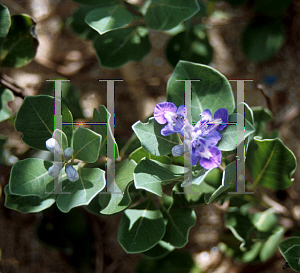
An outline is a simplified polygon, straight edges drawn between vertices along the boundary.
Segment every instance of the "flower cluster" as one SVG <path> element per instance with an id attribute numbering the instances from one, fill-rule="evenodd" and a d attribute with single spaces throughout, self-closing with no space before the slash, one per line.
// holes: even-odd
<path id="1" fill-rule="evenodd" d="M 207 109 L 202 112 L 200 120 L 193 127 L 186 118 L 186 108 L 183 104 L 177 108 L 174 103 L 168 102 L 163 102 L 156 105 L 154 111 L 154 119 L 161 124 L 169 123 L 164 127 L 162 128 L 161 133 L 164 137 L 176 133 L 180 133 L 184 138 L 183 144 L 174 146 L 172 150 L 172 153 L 174 157 L 180 156 L 187 152 L 190 154 L 189 159 L 191 164 L 195 166 L 198 162 L 205 169 L 217 168 L 221 164 L 222 154 L 218 147 L 216 146 L 221 138 L 220 132 L 227 126 L 228 120 L 228 112 L 225 108 L 221 108 L 216 111 L 213 119 L 211 112 Z"/>
<path id="2" fill-rule="evenodd" d="M 59 155 L 59 156 L 63 156 L 63 158 L 66 164 L 65 165 L 65 171 L 67 175 L 67 177 L 70 181 L 74 182 L 79 179 L 79 175 L 76 169 L 69 163 L 66 162 L 71 159 L 74 152 L 74 150 L 73 149 L 69 147 L 65 149 L 64 153 L 62 153 L 62 149 L 58 143 L 54 138 L 51 138 L 46 141 L 46 148 L 56 156 Z M 57 177 L 62 169 L 64 165 L 63 162 L 55 162 L 48 170 L 48 174 L 53 177 Z"/>

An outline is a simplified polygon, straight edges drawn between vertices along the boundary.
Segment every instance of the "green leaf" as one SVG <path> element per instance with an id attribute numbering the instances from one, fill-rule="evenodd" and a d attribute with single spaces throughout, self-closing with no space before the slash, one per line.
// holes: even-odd
<path id="1" fill-rule="evenodd" d="M 31 158 L 19 161 L 13 165 L 10 175 L 9 185 L 9 189 L 10 193 L 14 195 L 27 196 L 37 196 L 41 198 L 46 198 L 49 194 L 46 194 L 46 192 L 52 192 L 54 189 L 54 178 L 48 175 L 48 170 L 52 165 L 52 163 L 41 159 L 36 159 Z"/>
<path id="2" fill-rule="evenodd" d="M 23 133 L 23 137 L 22 139 L 25 143 L 33 148 L 43 150 L 47 150 L 45 143 L 48 139 L 52 137 L 53 132 L 54 128 L 54 118 L 53 114 L 54 110 L 54 98 L 49 96 L 41 95 L 31 96 L 25 97 L 24 101 L 17 113 L 15 121 L 15 130 Z M 62 104 L 62 122 L 74 122 L 71 114 L 64 104 Z M 68 125 L 63 125 L 63 130 L 66 134 L 68 138 L 69 143 L 71 143 L 72 130 L 72 126 Z"/>
<path id="3" fill-rule="evenodd" d="M 213 113 L 220 108 L 226 108 L 231 115 L 235 107 L 234 99 L 230 84 L 224 76 L 216 70 L 208 66 L 184 61 L 180 61 L 176 66 L 174 71 L 167 84 L 167 101 L 172 102 L 178 107 L 181 105 L 185 104 L 184 97 L 185 99 L 185 82 L 176 80 L 202 80 L 199 82 L 192 82 L 192 112 L 193 122 L 197 122 L 199 120 L 199 116 L 205 109 L 209 109 Z"/>
<path id="4" fill-rule="evenodd" d="M 1 122 L 5 120 L 10 118 L 11 114 L 11 109 L 10 111 L 7 107 L 7 103 L 10 101 L 14 100 L 14 96 L 12 92 L 9 90 L 2 87 L 0 87 L 0 122 Z"/>
<path id="5" fill-rule="evenodd" d="M 161 259 L 157 259 L 153 260 L 147 257 L 140 261 L 140 262 L 136 268 L 136 273 L 154 273 L 152 272 L 159 273 L 198 273 L 202 272 L 195 264 L 190 254 L 186 252 L 180 251 L 175 250 L 165 257 Z"/>
<path id="6" fill-rule="evenodd" d="M 152 155 L 145 150 L 144 148 L 140 147 L 139 148 L 132 152 L 129 156 L 129 158 L 134 160 L 134 161 L 138 163 L 145 157 L 149 159 L 153 159 L 162 163 L 168 164 L 172 163 L 172 161 L 170 157 L 166 156 L 156 156 Z"/>
<path id="7" fill-rule="evenodd" d="M 99 36 L 94 40 L 94 46 L 96 54 L 101 66 L 114 69 L 120 67 L 126 63 L 130 61 L 140 62 L 149 52 L 151 47 L 148 36 L 148 32 L 147 28 L 140 26 L 136 27 L 129 27 L 110 31 Z"/>
<path id="8" fill-rule="evenodd" d="M 168 136 L 161 136 L 161 130 L 166 124 L 162 125 L 156 122 L 152 116 L 147 123 L 143 123 L 139 121 L 132 125 L 133 130 L 140 141 L 143 148 L 148 152 L 153 155 L 158 156 L 164 156 L 170 154 L 173 147 L 181 143 L 179 136 L 176 133 Z"/>
<path id="9" fill-rule="evenodd" d="M 75 158 L 79 159 L 88 163 L 93 163 L 98 160 L 100 147 L 101 140 L 102 136 L 98 134 L 87 128 L 80 127 L 75 131 L 74 135 L 73 146 L 74 151 L 73 158 Z"/>
<path id="10" fill-rule="evenodd" d="M 11 15 L 11 26 L 5 40 L 0 48 L 0 63 L 2 67 L 10 67 L 19 68 L 26 65 L 31 62 L 34 57 L 36 53 L 38 42 L 32 33 L 33 33 L 35 26 L 34 22 L 30 16 L 22 14 L 16 15 Z"/>
<path id="11" fill-rule="evenodd" d="M 185 168 L 183 167 L 170 164 L 164 164 L 157 161 L 146 158 L 143 158 L 136 167 L 134 171 L 134 181 L 136 189 L 144 189 L 157 195 L 162 197 L 162 185 L 168 184 L 176 181 L 184 179 L 184 174 Z"/>
<path id="12" fill-rule="evenodd" d="M 72 208 L 77 207 L 83 205 L 88 205 L 91 200 L 105 187 L 105 172 L 98 168 L 79 168 L 79 174 L 80 178 L 74 182 L 67 180 L 66 184 L 63 188 L 63 192 L 71 192 L 71 194 L 59 194 L 56 201 L 58 208 L 63 212 L 69 212 Z"/>
<path id="13" fill-rule="evenodd" d="M 85 19 L 86 23 L 92 28 L 96 30 L 101 35 L 107 32 L 112 30 L 121 28 L 126 26 L 130 24 L 133 18 L 132 14 L 122 5 L 114 5 L 116 6 L 102 7 L 104 8 L 95 9 L 86 15 Z"/>
<path id="14" fill-rule="evenodd" d="M 263 212 L 257 213 L 255 213 L 251 218 L 251 220 L 253 224 L 257 229 L 258 230 L 262 232 L 267 232 L 273 229 L 277 224 L 277 218 L 272 208 L 271 208 Z"/>
<path id="15" fill-rule="evenodd" d="M 280 139 L 272 139 L 262 140 L 257 137 L 255 137 L 253 141 L 250 143 L 247 155 L 246 164 L 250 171 L 252 175 L 254 181 L 253 186 L 259 185 L 264 186 L 271 189 L 284 189 L 291 185 L 294 179 L 290 179 L 296 168 L 296 159 L 293 153 L 284 145 Z"/>
<path id="16" fill-rule="evenodd" d="M 240 250 L 245 251 L 247 250 L 246 243 L 246 242 L 250 235 L 250 231 L 254 228 L 249 218 L 238 211 L 233 211 L 231 212 L 227 212 L 225 216 L 225 227 L 231 230 L 232 233 L 235 237 L 237 239 L 241 242 L 240 246 Z"/>
<path id="17" fill-rule="evenodd" d="M 273 114 L 271 113 L 269 109 L 258 106 L 259 107 L 252 107 L 254 118 L 255 136 L 259 136 L 263 137 L 266 124 L 273 119 Z"/>
<path id="18" fill-rule="evenodd" d="M 162 258 L 164 257 L 168 254 L 175 249 L 175 248 L 168 243 L 163 241 L 164 240 L 160 240 L 157 245 L 156 245 L 152 248 L 149 250 L 145 252 L 143 252 L 143 256 L 144 254 L 147 258 L 156 259 Z"/>
<path id="19" fill-rule="evenodd" d="M 137 253 L 146 251 L 150 249 L 154 246 L 161 240 L 164 235 L 165 231 L 165 224 L 163 218 L 163 216 L 151 200 L 148 200 L 132 208 L 126 209 L 121 219 L 118 232 L 118 240 L 121 245 L 127 253 Z"/>
<path id="20" fill-rule="evenodd" d="M 194 226 L 196 222 L 196 215 L 193 209 L 187 208 L 180 208 L 168 211 L 163 213 L 167 222 L 166 231 L 162 241 L 164 241 L 177 248 L 180 248 L 186 245 L 188 241 L 188 236 L 190 228 Z"/>
<path id="21" fill-rule="evenodd" d="M 93 40 L 96 36 L 100 35 L 84 21 L 87 14 L 93 10 L 94 10 L 94 7 L 79 7 L 73 14 L 69 19 L 68 17 L 68 24 L 71 30 L 80 37 L 85 40 Z"/>
<path id="22" fill-rule="evenodd" d="M 266 17 L 256 19 L 249 24 L 246 28 L 242 34 L 241 38 L 242 48 L 245 54 L 251 62 L 262 62 L 267 60 L 271 58 L 279 51 L 283 44 L 285 40 L 285 34 L 284 27 L 280 19 L 266 19 Z"/>
<path id="23" fill-rule="evenodd" d="M 300 254 L 299 256 L 300 250 L 300 237 L 296 237 L 295 236 L 288 238 L 279 243 L 279 245 L 278 246 L 281 253 L 292 269 L 298 272 L 300 272 Z"/>
<path id="24" fill-rule="evenodd" d="M 125 209 L 130 205 L 131 199 L 129 193 L 129 187 L 133 179 L 133 173 L 135 168 L 137 164 L 132 160 L 126 159 L 119 163 L 115 165 L 115 179 L 114 192 L 121 192 L 124 194 L 113 193 L 115 194 L 100 194 L 99 201 L 102 207 L 100 213 L 103 214 L 109 215 L 117 213 Z"/>
<path id="25" fill-rule="evenodd" d="M 194 26 L 190 29 L 180 33 L 170 39 L 167 45 L 166 50 L 166 54 L 167 58 L 171 65 L 175 67 L 180 60 L 191 61 L 196 62 L 194 63 L 208 64 L 212 61 L 213 55 L 213 49 L 210 44 L 206 33 L 205 24 L 199 25 Z"/>
<path id="26" fill-rule="evenodd" d="M 0 3 L 0 47 L 1 45 L 5 39 L 6 35 L 8 34 L 11 23 L 10 15 L 9 11 L 6 6 L 5 6 Z"/>
<path id="27" fill-rule="evenodd" d="M 255 12 L 257 12 L 267 16 L 274 17 L 278 17 L 283 16 L 283 14 L 287 11 L 288 7 L 292 4 L 293 1 L 291 0 L 284 0 L 286 1 L 276 0 L 271 1 L 269 0 L 256 0 L 254 1 L 254 5 L 253 7 Z"/>
<path id="28" fill-rule="evenodd" d="M 100 105 L 98 111 L 95 107 L 94 109 L 93 116 L 93 122 L 96 122 L 107 123 L 107 125 L 94 125 L 94 131 L 102 136 L 102 138 L 100 150 L 99 155 L 102 156 L 107 156 L 107 138 L 111 139 L 110 140 L 110 141 L 114 141 L 114 150 L 115 158 L 119 158 L 119 153 L 117 144 L 112 134 L 112 129 L 110 126 L 110 121 L 111 115 L 107 110 L 105 106 L 101 105 Z M 108 128 L 108 132 L 107 134 L 107 130 Z"/>
<path id="29" fill-rule="evenodd" d="M 218 189 L 213 193 L 207 193 L 205 196 L 205 202 L 208 204 L 212 202 L 219 196 L 224 192 L 228 190 L 235 184 L 236 184 L 236 161 L 234 161 L 227 165 L 224 171 L 223 172 L 222 181 L 222 185 L 220 185 Z"/>
<path id="30" fill-rule="evenodd" d="M 1 134 L 0 135 L 0 164 L 5 162 L 4 152 L 5 148 L 5 144 L 7 140 L 7 137 Z"/>
<path id="31" fill-rule="evenodd" d="M 167 30 L 171 29 L 175 27 L 182 22 L 190 18 L 194 15 L 199 11 L 199 6 L 196 0 L 166 0 L 162 1 L 158 0 L 148 0 L 143 6 L 141 11 L 144 15 L 146 22 L 147 27 L 151 28 L 155 30 Z"/>
<path id="32" fill-rule="evenodd" d="M 273 233 L 262 246 L 261 250 L 260 251 L 260 259 L 263 263 L 264 262 L 271 258 L 275 253 L 277 249 L 278 244 L 283 236 L 285 231 L 285 229 L 281 226 L 277 226 L 273 231 Z"/>
<path id="33" fill-rule="evenodd" d="M 51 195 L 42 199 L 40 197 L 36 196 L 24 196 L 12 195 L 9 191 L 9 187 L 8 185 L 4 187 L 5 197 L 6 195 L 5 201 L 5 205 L 7 208 L 15 210 L 24 213 L 32 213 L 39 212 L 48 208 L 54 204 L 55 202 L 56 195 L 51 194 Z"/>
<path id="34" fill-rule="evenodd" d="M 222 151 L 230 151 L 237 148 L 237 147 L 241 142 L 237 143 L 237 134 L 243 134 L 244 136 L 244 140 L 255 131 L 255 129 L 248 120 L 245 120 L 244 126 L 246 126 L 241 130 L 237 131 L 237 124 L 236 126 L 237 120 L 237 116 L 241 114 L 232 113 L 234 114 L 229 115 L 229 121 L 230 123 L 234 123 L 236 124 L 228 124 L 226 128 L 221 131 L 221 134 L 222 138 L 219 142 L 217 146 Z"/>
<path id="35" fill-rule="evenodd" d="M 179 208 L 190 207 L 196 207 L 200 205 L 201 204 L 205 204 L 205 202 L 203 196 L 207 193 L 211 193 L 215 191 L 215 189 L 204 181 L 199 185 L 196 185 L 192 184 L 192 193 L 188 194 L 189 193 L 184 193 L 184 188 L 179 186 L 179 184 L 175 185 L 172 191 L 172 197 L 173 201 L 171 205 L 168 210 L 171 210 Z"/>

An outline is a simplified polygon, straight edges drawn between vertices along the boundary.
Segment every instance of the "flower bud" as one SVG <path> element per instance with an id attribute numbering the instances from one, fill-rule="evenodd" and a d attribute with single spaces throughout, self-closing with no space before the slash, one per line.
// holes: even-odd
<path id="1" fill-rule="evenodd" d="M 65 168 L 65 171 L 67 175 L 67 178 L 72 182 L 74 182 L 79 179 L 79 175 L 75 168 L 70 164 L 67 164 Z"/>
<path id="2" fill-rule="evenodd" d="M 53 177 L 57 177 L 59 174 L 62 168 L 62 163 L 56 163 L 52 165 L 48 170 L 48 174 Z"/>
<path id="3" fill-rule="evenodd" d="M 59 144 L 54 138 L 51 138 L 46 141 L 46 148 L 51 152 L 56 155 L 60 155 L 62 154 L 62 150 Z"/>
<path id="4" fill-rule="evenodd" d="M 67 160 L 71 159 L 74 152 L 74 150 L 72 148 L 68 147 L 64 152 L 64 159 Z"/>

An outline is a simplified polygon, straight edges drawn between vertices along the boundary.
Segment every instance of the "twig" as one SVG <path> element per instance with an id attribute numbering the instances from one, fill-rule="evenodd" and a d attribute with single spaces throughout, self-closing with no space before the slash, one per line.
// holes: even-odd
<path id="1" fill-rule="evenodd" d="M 14 95 L 20 97 L 24 99 L 25 97 L 23 93 L 24 91 L 23 89 L 12 83 L 5 79 L 4 78 L 4 77 L 8 78 L 8 77 L 4 75 L 3 74 L 1 79 L 0 77 L 0 84 L 4 87 L 8 89 L 13 92 Z"/>
<path id="2" fill-rule="evenodd" d="M 266 88 L 263 86 L 265 85 L 259 84 L 257 85 L 257 89 L 261 91 L 266 100 L 267 104 L 268 107 L 271 112 L 273 113 L 273 109 L 271 101 L 268 95 L 267 94 Z"/>

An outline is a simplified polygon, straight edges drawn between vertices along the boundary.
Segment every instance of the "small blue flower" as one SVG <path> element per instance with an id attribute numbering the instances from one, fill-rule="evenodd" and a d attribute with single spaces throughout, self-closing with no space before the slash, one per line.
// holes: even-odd
<path id="1" fill-rule="evenodd" d="M 74 182 L 79 179 L 79 175 L 75 168 L 70 164 L 67 164 L 65 168 L 65 171 L 67 175 L 67 178 L 72 182 Z"/>
<path id="2" fill-rule="evenodd" d="M 48 170 L 48 174 L 53 177 L 57 177 L 59 174 L 62 168 L 62 163 L 56 163 L 52 165 Z"/>
<path id="3" fill-rule="evenodd" d="M 165 124 L 167 121 L 168 123 L 166 126 L 162 128 L 161 133 L 163 136 L 167 136 L 172 134 L 175 133 L 180 133 L 184 137 L 186 114 L 186 108 L 183 104 L 177 108 L 174 103 L 168 102 L 161 102 L 163 103 L 159 103 L 155 106 L 154 113 L 154 117 L 156 121 L 160 124 Z"/>
<path id="4" fill-rule="evenodd" d="M 74 152 L 74 150 L 70 147 L 68 147 L 64 152 L 64 159 L 66 160 L 70 160 L 71 159 Z"/>
<path id="5" fill-rule="evenodd" d="M 52 154 L 57 155 L 62 155 L 62 150 L 59 144 L 54 138 L 51 138 L 46 141 L 46 147 Z"/>

